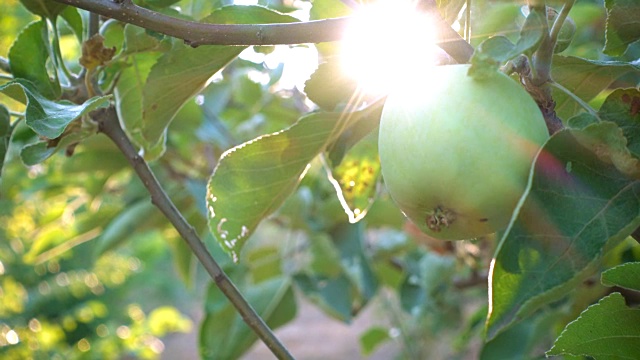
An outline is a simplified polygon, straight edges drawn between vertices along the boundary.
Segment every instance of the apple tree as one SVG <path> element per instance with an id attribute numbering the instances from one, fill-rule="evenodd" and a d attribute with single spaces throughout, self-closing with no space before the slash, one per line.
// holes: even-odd
<path id="1" fill-rule="evenodd" d="M 199 357 L 206 359 L 241 358 L 259 340 L 280 360 L 297 356 L 272 330 L 295 320 L 300 299 L 314 304 L 333 320 L 349 323 L 368 308 L 377 307 L 385 320 L 361 334 L 359 348 L 367 356 L 384 344 L 395 344 L 399 357 L 417 359 L 467 356 L 484 359 L 558 357 L 607 359 L 636 358 L 640 352 L 640 109 L 640 4 L 635 0 L 418 0 L 414 1 L 352 0 L 9 0 L 0 5 L 0 259 L 0 358 L 156 358 L 165 348 L 163 337 L 197 327 Z"/>

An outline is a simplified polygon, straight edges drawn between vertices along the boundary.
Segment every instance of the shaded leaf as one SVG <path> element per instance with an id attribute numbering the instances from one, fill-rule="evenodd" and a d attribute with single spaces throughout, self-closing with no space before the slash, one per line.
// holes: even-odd
<path id="1" fill-rule="evenodd" d="M 124 25 L 124 36 L 123 53 L 130 54 L 147 51 L 154 50 L 159 46 L 160 40 L 156 37 L 152 36 L 143 28 L 129 24 Z M 169 48 L 165 49 L 169 51 Z"/>
<path id="2" fill-rule="evenodd" d="M 20 0 L 21 3 L 31 12 L 35 14 L 46 18 L 53 19 L 62 11 L 68 6 L 54 1 L 46 0 Z"/>
<path id="3" fill-rule="evenodd" d="M 344 272 L 352 284 L 354 291 L 350 292 L 354 295 L 351 308 L 354 315 L 360 311 L 376 293 L 378 286 L 377 280 L 371 268 L 369 260 L 365 253 L 365 247 L 364 223 L 353 224 L 344 223 L 340 223 L 329 231 L 334 243 L 340 254 L 340 262 Z"/>
<path id="4" fill-rule="evenodd" d="M 602 283 L 607 286 L 617 286 L 637 291 L 640 291 L 640 262 L 633 262 L 619 265 L 613 268 L 609 269 L 602 273 L 601 278 Z"/>
<path id="5" fill-rule="evenodd" d="M 25 114 L 26 120 L 26 124 L 38 134 L 50 139 L 54 139 L 60 136 L 70 122 L 96 109 L 109 106 L 111 96 L 94 97 L 80 105 L 64 100 L 56 102 L 47 99 L 42 96 L 31 82 L 21 79 L 17 79 L 0 86 L 0 91 L 12 96 L 16 95 L 16 88 L 22 89 L 24 96 L 21 100 L 26 100 L 27 105 Z"/>
<path id="6" fill-rule="evenodd" d="M 63 136 L 60 140 L 54 141 L 50 141 L 46 140 L 27 145 L 23 147 L 20 153 L 20 157 L 25 165 L 30 166 L 38 164 L 46 160 L 60 150 L 79 142 L 88 137 L 96 133 L 96 131 L 86 130 L 88 131 L 79 131 Z"/>
<path id="7" fill-rule="evenodd" d="M 149 143 L 156 144 L 161 138 L 173 118 L 186 101 L 198 93 L 204 86 L 211 76 L 223 68 L 246 48 L 242 46 L 205 46 L 193 48 L 176 39 L 173 44 L 172 49 L 164 54 L 153 67 L 143 88 L 142 133 Z M 216 11 L 210 16 L 202 20 L 203 22 L 227 24 L 240 23 L 248 24 L 271 23 L 285 23 L 299 21 L 292 17 L 280 14 L 260 6 L 227 6 Z"/>
<path id="8" fill-rule="evenodd" d="M 599 113 L 602 120 L 606 120 L 614 122 L 622 129 L 624 135 L 628 141 L 628 148 L 636 157 L 640 158 L 640 90 L 636 89 L 618 89 L 609 95 L 601 107 Z"/>
<path id="9" fill-rule="evenodd" d="M 35 84 L 35 89 L 46 98 L 53 99 L 58 98 L 61 93 L 61 89 L 57 79 L 52 80 L 46 67 L 46 64 L 50 53 L 47 47 L 49 43 L 47 26 L 45 20 L 41 20 L 30 24 L 20 33 L 11 48 L 8 55 L 12 73 L 15 78 L 27 79 Z"/>
<path id="10" fill-rule="evenodd" d="M 584 59 L 576 57 L 570 57 L 557 55 L 553 57 L 552 77 L 554 81 L 560 84 L 581 99 L 586 102 L 590 101 L 606 88 L 614 81 L 620 77 L 630 72 L 640 73 L 640 67 L 625 62 L 609 61 L 597 61 Z M 552 95 L 556 103 L 556 112 L 560 118 L 566 120 L 583 110 L 580 105 L 563 92 L 553 87 Z"/>
<path id="11" fill-rule="evenodd" d="M 350 291 L 352 285 L 344 273 L 337 277 L 330 277 L 313 275 L 304 273 L 300 273 L 293 276 L 297 288 L 299 288 L 308 299 L 330 316 L 346 323 L 350 322 L 352 318 L 352 297 Z"/>
<path id="12" fill-rule="evenodd" d="M 606 31 L 606 37 L 605 46 L 603 50 L 604 53 L 611 56 L 620 56 L 624 54 L 628 45 L 640 39 L 640 18 L 638 15 L 640 12 L 640 4 L 635 0 L 606 0 L 605 4 L 607 12 Z"/>
<path id="13" fill-rule="evenodd" d="M 541 324 L 541 318 L 545 315 L 541 315 L 529 321 L 518 323 L 508 329 L 483 345 L 479 358 L 480 360 L 509 359 L 515 360 L 518 359 L 536 359 L 531 353 L 532 349 L 536 343 L 536 335 L 540 335 L 544 330 Z M 557 319 L 558 313 L 549 312 Z"/>
<path id="14" fill-rule="evenodd" d="M 598 360 L 629 359 L 636 359 L 640 351 L 640 309 L 633 309 L 626 306 L 624 297 L 618 293 L 614 293 L 603 298 L 596 304 L 589 307 L 574 321 L 568 324 L 556 341 L 552 349 L 547 352 L 547 356 L 558 355 L 590 356 Z"/>
<path id="15" fill-rule="evenodd" d="M 207 200 L 210 220 L 209 224 L 210 230 L 224 249 L 236 262 L 239 253 L 247 239 L 262 219 L 274 212 L 293 192 L 307 168 L 310 161 L 318 155 L 340 132 L 346 117 L 335 113 L 316 113 L 304 117 L 287 129 L 280 132 L 260 137 L 231 149 L 223 154 L 209 181 Z"/>
<path id="16" fill-rule="evenodd" d="M 153 213 L 155 209 L 151 202 L 147 199 L 129 205 L 122 211 L 106 226 L 104 230 L 95 242 L 94 249 L 95 258 L 97 258 L 106 252 L 115 248 L 120 245 L 132 234 L 139 228 L 140 224 L 146 221 Z"/>
<path id="17" fill-rule="evenodd" d="M 210 284 L 205 306 L 206 314 L 201 326 L 199 342 L 201 358 L 209 360 L 218 359 L 235 359 L 240 357 L 257 339 L 255 335 L 242 320 L 233 306 L 221 292 L 215 284 Z M 243 295 L 270 328 L 274 329 L 285 324 L 294 318 L 297 311 L 296 301 L 290 282 L 280 277 L 256 284 L 246 284 L 240 288 Z"/>
<path id="18" fill-rule="evenodd" d="M 557 133 L 548 141 L 536 159 L 528 190 L 516 211 L 517 214 L 503 236 L 492 264 L 490 278 L 490 311 L 487 323 L 488 337 L 492 338 L 512 323 L 527 316 L 538 307 L 563 296 L 575 284 L 592 274 L 608 245 L 621 241 L 640 225 L 640 182 L 620 172 L 613 163 L 621 164 L 638 163 L 625 148 L 626 140 L 614 124 L 608 122 L 589 126 L 582 130 L 564 130 Z"/>
<path id="19" fill-rule="evenodd" d="M 337 194 L 342 206 L 349 218 L 349 222 L 354 223 L 359 221 L 365 217 L 369 209 L 373 204 L 379 186 L 381 170 L 378 155 L 378 133 L 377 131 L 370 134 L 359 142 L 351 149 L 346 153 L 339 164 L 333 164 L 327 160 L 327 175 L 330 181 L 336 190 Z"/>
<path id="20" fill-rule="evenodd" d="M 12 128 L 10 119 L 10 115 L 9 111 L 5 106 L 0 104 L 0 177 L 1 179 L 2 170 L 4 161 L 8 148 L 13 128 Z"/>

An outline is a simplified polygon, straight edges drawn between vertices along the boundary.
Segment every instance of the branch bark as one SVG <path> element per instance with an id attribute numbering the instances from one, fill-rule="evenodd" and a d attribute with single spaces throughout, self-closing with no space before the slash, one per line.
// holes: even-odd
<path id="1" fill-rule="evenodd" d="M 271 330 L 239 292 L 235 286 L 210 254 L 192 226 L 188 223 L 172 202 L 143 158 L 137 152 L 120 125 L 115 109 L 111 108 L 99 110 L 92 114 L 98 125 L 99 131 L 111 139 L 125 156 L 151 195 L 151 201 L 165 216 L 172 224 L 187 244 L 219 288 L 230 301 L 240 314 L 245 322 L 267 346 L 278 359 L 294 359 L 281 342 L 277 339 Z"/>
<path id="2" fill-rule="evenodd" d="M 191 46 L 210 45 L 235 45 L 239 46 L 260 45 L 278 45 L 327 42 L 340 40 L 351 18 L 345 17 L 295 23 L 277 24 L 212 24 L 189 21 L 171 17 L 136 5 L 130 0 L 53 0 L 55 1 L 158 32 L 170 36 L 181 39 Z M 441 18 L 437 11 L 430 11 L 435 19 L 438 32 L 436 42 L 440 47 L 459 63 L 467 63 L 473 52 L 473 48 Z"/>

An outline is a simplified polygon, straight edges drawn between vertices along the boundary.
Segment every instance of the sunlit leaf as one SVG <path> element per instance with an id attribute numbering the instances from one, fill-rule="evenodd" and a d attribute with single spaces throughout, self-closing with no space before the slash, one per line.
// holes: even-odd
<path id="1" fill-rule="evenodd" d="M 389 335 L 389 330 L 381 327 L 373 327 L 368 329 L 365 333 L 361 335 L 359 340 L 363 355 L 367 356 L 371 354 L 378 346 L 392 338 Z"/>
<path id="2" fill-rule="evenodd" d="M 605 3 L 607 11 L 606 32 L 606 39 L 604 53 L 611 56 L 620 56 L 624 54 L 629 44 L 634 42 L 640 40 L 640 17 L 637 15 L 640 11 L 640 4 L 635 0 L 606 0 Z"/>
<path id="3" fill-rule="evenodd" d="M 334 61 L 336 60 L 320 64 L 317 70 L 311 75 L 310 79 L 306 81 L 304 90 L 309 99 L 325 110 L 330 111 L 335 111 L 338 106 L 344 107 L 353 106 L 357 106 L 362 103 L 362 96 L 357 93 L 357 83 L 343 71 L 340 61 Z"/>
<path id="4" fill-rule="evenodd" d="M 524 53 L 529 53 L 536 49 L 543 37 L 543 22 L 547 20 L 538 11 L 531 11 L 528 16 L 521 30 L 519 38 L 515 44 L 505 36 L 494 36 L 484 41 L 478 46 L 471 59 L 472 67 L 469 73 L 480 77 L 485 76 L 496 69 L 502 64 Z"/>
<path id="5" fill-rule="evenodd" d="M 54 139 L 60 136 L 66 128 L 68 124 L 79 117 L 99 108 L 108 107 L 111 96 L 106 96 L 94 97 L 88 100 L 83 104 L 78 105 L 65 100 L 55 102 L 47 99 L 40 94 L 34 84 L 26 80 L 21 79 L 17 79 L 0 86 L 0 91 L 12 96 L 16 96 L 16 88 L 22 89 L 23 95 L 21 100 L 26 101 L 26 124 L 38 134 L 50 139 Z"/>
<path id="6" fill-rule="evenodd" d="M 263 136 L 231 149 L 223 154 L 208 184 L 207 202 L 210 220 L 209 225 L 211 231 L 228 254 L 237 261 L 237 257 L 245 242 L 261 220 L 275 211 L 295 189 L 308 166 L 309 162 L 319 154 L 339 133 L 348 116 L 335 113 L 316 113 L 304 117 L 289 128 L 280 132 Z"/>
<path id="7" fill-rule="evenodd" d="M 444 19 L 448 24 L 453 24 L 458 18 L 460 11 L 468 0 L 436 0 L 436 4 L 440 13 Z"/>
<path id="8" fill-rule="evenodd" d="M 154 144 L 159 141 L 171 121 L 184 103 L 199 92 L 210 78 L 214 74 L 223 68 L 246 48 L 242 46 L 204 46 L 193 48 L 180 41 L 174 41 L 173 48 L 164 54 L 152 68 L 143 90 L 143 102 L 141 131 L 148 142 Z M 216 11 L 210 16 L 202 20 L 203 22 L 229 24 L 238 23 L 250 24 L 269 23 L 285 23 L 299 21 L 292 17 L 280 14 L 263 7 L 255 6 L 227 6 Z"/>
<path id="9" fill-rule="evenodd" d="M 605 89 L 614 81 L 627 73 L 634 72 L 640 75 L 640 67 L 625 62 L 611 61 L 596 61 L 579 58 L 556 55 L 553 59 L 552 76 L 553 80 L 558 83 L 584 101 L 588 102 Z M 583 110 L 580 105 L 563 92 L 554 87 L 552 95 L 556 103 L 556 112 L 560 118 L 566 120 Z"/>
<path id="10" fill-rule="evenodd" d="M 555 343 L 552 349 L 547 352 L 547 356 L 558 355 L 588 356 L 600 360 L 629 359 L 635 359 L 640 352 L 640 309 L 630 308 L 626 306 L 624 297 L 618 293 L 613 293 L 586 309 L 575 321 L 568 324 Z"/>
<path id="11" fill-rule="evenodd" d="M 9 52 L 9 60 L 14 78 L 19 78 L 26 79 L 33 82 L 37 91 L 45 97 L 51 99 L 59 98 L 61 91 L 60 86 L 56 78 L 52 79 L 48 71 L 46 66 L 50 53 L 48 49 L 49 43 L 47 26 L 45 20 L 41 20 L 30 24 L 21 32 L 15 41 Z"/>
<path id="12" fill-rule="evenodd" d="M 576 284 L 592 273 L 610 243 L 615 243 L 624 239 L 640 224 L 640 183 L 638 179 L 638 160 L 631 156 L 621 130 L 611 122 L 587 126 L 584 130 L 564 130 L 555 134 L 546 144 L 536 160 L 527 197 L 519 204 L 518 213 L 502 238 L 491 267 L 490 282 L 490 310 L 487 322 L 488 337 L 492 338 L 514 322 L 523 318 L 542 305 L 561 297 Z"/>
<path id="13" fill-rule="evenodd" d="M 145 53 L 132 56 L 130 65 L 121 71 L 114 93 L 115 97 L 116 110 L 125 130 L 135 144 L 142 148 L 144 157 L 148 161 L 154 160 L 164 153 L 165 147 L 164 136 L 156 143 L 150 143 L 142 136 L 142 95 L 145 81 L 157 57 L 154 53 Z"/>
<path id="14" fill-rule="evenodd" d="M 81 42 L 83 38 L 83 23 L 82 18 L 77 8 L 69 6 L 64 9 L 59 15 L 64 19 L 75 35 L 79 42 Z"/>
<path id="15" fill-rule="evenodd" d="M 640 262 L 633 262 L 619 265 L 613 268 L 609 269 L 602 273 L 601 278 L 603 284 L 609 286 L 617 286 L 637 291 L 640 291 Z"/>
<path id="16" fill-rule="evenodd" d="M 217 287 L 213 283 L 209 288 L 205 306 L 206 314 L 200 329 L 199 347 L 201 358 L 209 360 L 238 359 L 257 339 L 255 335 L 243 321 L 233 306 Z M 246 284 L 240 287 L 242 294 L 271 329 L 281 326 L 293 319 L 297 311 L 297 306 L 293 291 L 289 280 L 279 277 L 256 284 Z"/>
<path id="17" fill-rule="evenodd" d="M 375 198 L 379 186 L 380 176 L 380 164 L 378 156 L 378 133 L 377 131 L 370 134 L 359 142 L 345 154 L 341 162 L 337 165 L 333 165 L 328 162 L 328 176 L 335 189 L 343 207 L 348 216 L 351 223 L 357 222 L 365 217 Z"/>

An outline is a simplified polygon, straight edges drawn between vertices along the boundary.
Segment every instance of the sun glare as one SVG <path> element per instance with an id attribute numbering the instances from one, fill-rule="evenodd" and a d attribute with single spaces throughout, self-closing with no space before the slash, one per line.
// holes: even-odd
<path id="1" fill-rule="evenodd" d="M 373 4 L 365 6 L 355 14 L 353 21 L 347 29 L 342 46 L 341 55 L 345 71 L 357 81 L 363 92 L 371 94 L 385 94 L 395 87 L 404 86 L 403 82 L 410 78 L 417 71 L 421 71 L 435 64 L 438 52 L 435 42 L 434 31 L 431 21 L 427 15 L 417 11 L 414 5 L 415 1 L 405 0 L 381 0 Z"/>

